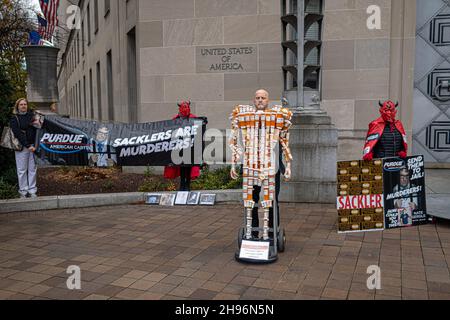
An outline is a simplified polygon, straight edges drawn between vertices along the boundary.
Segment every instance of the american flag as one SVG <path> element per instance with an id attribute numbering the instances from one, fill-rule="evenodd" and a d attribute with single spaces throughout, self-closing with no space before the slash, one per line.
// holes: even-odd
<path id="1" fill-rule="evenodd" d="M 40 36 L 40 38 L 42 38 L 46 35 L 47 31 L 46 31 L 48 24 L 45 18 L 39 13 L 37 14 L 38 22 L 38 32 Z M 47 37 L 46 38 L 47 40 Z"/>
<path id="2" fill-rule="evenodd" d="M 29 38 L 28 45 L 42 45 L 44 44 L 41 38 L 40 33 L 34 30 L 30 32 L 29 33 Z"/>
<path id="3" fill-rule="evenodd" d="M 39 28 L 39 32 L 43 39 L 50 41 L 54 33 L 55 28 L 58 24 L 57 12 L 60 0 L 39 0 L 41 9 L 44 16 L 47 22 L 47 24 L 45 27 L 41 25 Z"/>

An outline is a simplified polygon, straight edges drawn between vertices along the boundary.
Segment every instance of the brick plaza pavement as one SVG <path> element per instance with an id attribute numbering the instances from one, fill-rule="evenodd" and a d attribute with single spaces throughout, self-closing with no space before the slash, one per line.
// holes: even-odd
<path id="1" fill-rule="evenodd" d="M 282 220 L 287 236 L 287 251 L 280 254 L 278 262 L 270 265 L 249 265 L 236 262 L 234 256 L 238 228 L 242 221 L 242 207 L 237 204 L 223 204 L 212 207 L 176 207 L 168 208 L 137 205 L 79 209 L 0 215 L 0 299 L 450 299 L 450 224 L 444 221 L 431 225 L 386 231 L 346 235 L 338 235 L 336 231 L 336 212 L 333 206 L 282 204 Z M 66 270 L 69 265 L 78 265 L 81 269 L 82 289 L 73 291 L 66 289 Z M 372 291 L 367 289 L 367 268 L 371 265 L 380 265 L 382 290 Z"/>

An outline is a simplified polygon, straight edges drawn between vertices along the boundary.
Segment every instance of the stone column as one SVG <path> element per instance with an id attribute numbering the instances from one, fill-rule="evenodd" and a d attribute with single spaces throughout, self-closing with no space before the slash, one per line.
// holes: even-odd
<path id="1" fill-rule="evenodd" d="M 57 57 L 59 50 L 58 48 L 46 46 L 24 46 L 22 48 L 25 54 L 28 77 L 27 82 L 27 98 L 30 103 L 36 106 L 39 111 L 45 112 L 50 111 L 51 104 L 59 101 L 57 82 Z"/>
<path id="2" fill-rule="evenodd" d="M 295 112 L 292 120 L 293 124 L 290 130 L 290 143 L 292 155 L 294 159 L 292 163 L 292 177 L 290 182 L 282 182 L 280 197 L 280 201 L 289 202 L 316 203 L 335 203 L 336 199 L 336 170 L 337 156 L 338 134 L 336 127 L 332 124 L 331 119 L 326 113 L 318 109 L 313 112 Z"/>

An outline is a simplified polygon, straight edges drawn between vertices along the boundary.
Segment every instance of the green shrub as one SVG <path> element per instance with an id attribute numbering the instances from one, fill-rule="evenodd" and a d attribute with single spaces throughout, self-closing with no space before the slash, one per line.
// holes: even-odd
<path id="1" fill-rule="evenodd" d="M 227 166 L 210 171 L 209 167 L 205 166 L 202 170 L 200 177 L 193 181 L 191 185 L 192 190 L 215 190 L 236 189 L 240 189 L 242 186 L 242 176 L 237 180 L 231 179 L 230 175 L 230 171 L 231 167 Z"/>
<path id="2" fill-rule="evenodd" d="M 1 173 L 0 178 L 2 178 L 3 179 L 5 183 L 7 183 L 11 185 L 17 185 L 18 183 L 17 173 L 15 163 L 15 161 L 13 165 L 7 168 Z"/>
<path id="3" fill-rule="evenodd" d="M 155 175 L 154 170 L 154 168 L 150 166 L 147 166 L 146 171 L 145 169 L 144 176 L 147 178 L 149 178 Z"/>
<path id="4" fill-rule="evenodd" d="M 9 122 L 12 115 L 12 111 L 14 104 L 15 93 L 16 94 L 14 85 L 6 69 L 6 66 L 0 63 L 0 136 L 5 126 L 9 126 Z M 5 174 L 8 175 L 7 179 L 8 181 L 13 180 L 7 173 L 10 169 L 15 170 L 15 160 L 14 151 L 0 147 L 0 178 L 4 176 Z"/>
<path id="5" fill-rule="evenodd" d="M 160 179 L 156 178 L 146 178 L 143 183 L 139 186 L 138 191 L 141 192 L 148 192 L 165 191 L 168 189 L 169 185 L 168 183 Z"/>
<path id="6" fill-rule="evenodd" d="M 191 190 L 214 190 L 237 189 L 242 188 L 242 176 L 237 180 L 232 180 L 230 176 L 230 171 L 231 167 L 229 166 L 224 167 L 211 171 L 207 165 L 202 170 L 200 177 L 191 182 Z M 138 189 L 139 192 L 149 192 L 170 191 L 174 191 L 178 190 L 179 181 L 175 180 L 167 180 L 154 176 L 145 175 L 145 179 Z"/>
<path id="7" fill-rule="evenodd" d="M 112 181 L 108 179 L 103 185 L 103 188 L 106 190 L 112 190 L 114 185 Z"/>
<path id="8" fill-rule="evenodd" d="M 17 189 L 17 185 L 14 185 L 7 182 L 2 178 L 0 178 L 0 199 L 9 199 L 18 198 L 19 196 Z"/>

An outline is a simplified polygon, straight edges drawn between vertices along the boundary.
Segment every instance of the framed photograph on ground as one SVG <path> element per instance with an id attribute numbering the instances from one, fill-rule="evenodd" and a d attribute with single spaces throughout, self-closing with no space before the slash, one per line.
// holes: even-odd
<path id="1" fill-rule="evenodd" d="M 174 205 L 176 194 L 162 194 L 160 202 L 161 207 L 162 206 L 174 206 Z"/>
<path id="2" fill-rule="evenodd" d="M 146 203 L 152 205 L 159 205 L 160 203 L 161 198 L 161 194 L 147 194 L 146 199 Z"/>
<path id="3" fill-rule="evenodd" d="M 200 205 L 214 205 L 215 203 L 216 194 L 201 194 L 200 197 L 200 201 L 199 199 Z"/>
<path id="4" fill-rule="evenodd" d="M 189 193 L 188 191 L 179 191 L 181 192 L 177 192 L 176 196 L 175 205 L 186 205 Z"/>
<path id="5" fill-rule="evenodd" d="M 199 204 L 200 192 L 190 192 L 187 200 L 187 204 L 190 205 L 197 205 Z"/>

